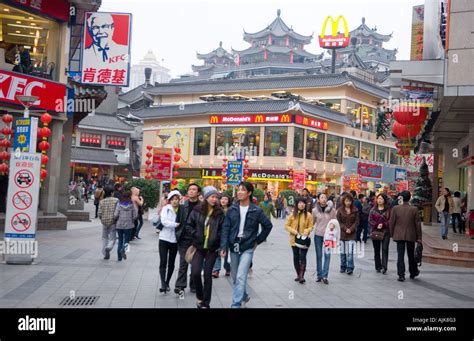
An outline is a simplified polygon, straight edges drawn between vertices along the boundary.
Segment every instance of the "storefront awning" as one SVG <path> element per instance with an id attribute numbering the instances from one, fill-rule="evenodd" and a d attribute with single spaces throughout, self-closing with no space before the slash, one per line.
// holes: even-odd
<path id="1" fill-rule="evenodd" d="M 116 158 L 113 150 L 108 150 L 92 148 L 84 147 L 72 147 L 71 152 L 71 162 L 91 164 L 110 165 L 114 166 L 119 164 Z"/>

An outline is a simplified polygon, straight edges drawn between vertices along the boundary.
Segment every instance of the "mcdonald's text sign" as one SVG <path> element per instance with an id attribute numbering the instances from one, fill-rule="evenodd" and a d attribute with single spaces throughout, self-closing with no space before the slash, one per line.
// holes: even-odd
<path id="1" fill-rule="evenodd" d="M 331 16 L 326 17 L 322 27 L 322 31 L 319 37 L 319 41 L 320 47 L 330 49 L 346 47 L 349 45 L 350 39 L 349 35 L 348 26 L 345 18 L 341 15 L 339 15 L 336 20 Z M 331 34 L 326 36 L 326 28 L 329 21 L 331 24 Z M 340 34 L 338 30 L 340 21 L 342 21 L 344 30 L 344 34 Z"/>
<path id="2" fill-rule="evenodd" d="M 292 115 L 286 114 L 251 114 L 247 115 L 210 115 L 209 122 L 211 124 L 272 124 L 293 123 Z"/>
<path id="3" fill-rule="evenodd" d="M 318 120 L 310 118 L 304 116 L 296 115 L 295 118 L 295 123 L 297 124 L 315 128 L 325 130 L 329 129 L 328 128 L 328 123 L 325 121 Z"/>

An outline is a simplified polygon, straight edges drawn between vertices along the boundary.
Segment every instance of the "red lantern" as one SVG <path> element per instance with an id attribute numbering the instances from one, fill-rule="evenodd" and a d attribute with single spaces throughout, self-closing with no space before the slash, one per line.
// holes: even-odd
<path id="1" fill-rule="evenodd" d="M 149 166 L 149 164 L 150 166 L 152 162 L 151 161 L 151 160 L 147 160 L 146 159 L 145 164 Z"/>
<path id="2" fill-rule="evenodd" d="M 149 167 L 147 168 L 146 169 L 147 174 L 148 173 L 152 173 L 153 171 L 153 169 Z"/>
<path id="3" fill-rule="evenodd" d="M 426 120 L 428 116 L 428 112 L 427 108 L 421 107 L 417 107 L 419 108 L 415 108 L 411 109 L 414 111 L 395 111 L 393 112 L 393 116 L 396 122 L 397 122 L 404 125 L 419 125 L 423 124 Z"/>
<path id="4" fill-rule="evenodd" d="M 249 170 L 247 169 L 245 169 L 244 172 L 245 175 L 248 175 L 249 174 Z"/>
<path id="5" fill-rule="evenodd" d="M 6 136 L 12 135 L 13 133 L 12 129 L 7 127 L 3 128 L 2 127 L 1 133 Z"/>
<path id="6" fill-rule="evenodd" d="M 244 168 L 247 169 L 250 167 L 248 164 L 244 164 Z"/>
<path id="7" fill-rule="evenodd" d="M 38 146 L 41 151 L 45 151 L 49 150 L 50 146 L 50 145 L 47 141 L 43 141 L 41 142 L 40 142 Z"/>
<path id="8" fill-rule="evenodd" d="M 45 127 L 41 128 L 39 128 L 38 131 L 38 135 L 42 138 L 46 138 L 50 137 L 51 133 L 51 130 L 49 128 Z"/>
<path id="9" fill-rule="evenodd" d="M 9 153 L 5 151 L 4 152 L 0 152 L 0 160 L 9 160 L 10 158 L 10 153 Z"/>
<path id="10" fill-rule="evenodd" d="M 173 186 L 176 186 L 178 183 L 179 182 L 175 179 L 174 178 L 171 182 Z"/>
<path id="11" fill-rule="evenodd" d="M 226 175 L 224 173 L 222 176 L 222 179 L 226 179 Z"/>
<path id="12" fill-rule="evenodd" d="M 41 169 L 40 176 L 42 180 L 46 178 L 48 174 L 48 173 L 46 169 Z"/>
<path id="13" fill-rule="evenodd" d="M 393 123 L 392 132 L 397 138 L 398 139 L 408 139 L 416 137 L 421 130 L 421 125 L 415 125 L 413 126 L 403 125 L 397 122 Z"/>
<path id="14" fill-rule="evenodd" d="M 244 163 L 248 163 L 249 161 L 249 159 L 245 158 L 244 161 Z"/>
<path id="15" fill-rule="evenodd" d="M 175 178 L 179 176 L 179 172 L 178 171 L 174 171 L 173 173 L 173 177 Z"/>
<path id="16" fill-rule="evenodd" d="M 180 157 L 179 155 L 175 155 L 174 157 L 174 161 L 177 162 L 179 162 L 181 158 Z"/>
<path id="17" fill-rule="evenodd" d="M 147 154 L 146 152 L 146 157 L 149 158 L 150 158 L 154 155 L 152 153 L 148 152 Z"/>
<path id="18" fill-rule="evenodd" d="M 7 164 L 3 163 L 1 163 L 0 166 L 0 173 L 7 173 L 9 168 Z"/>
<path id="19" fill-rule="evenodd" d="M 153 146 L 149 145 L 147 145 L 146 149 L 147 147 L 147 150 L 151 151 L 153 148 Z"/>
<path id="20" fill-rule="evenodd" d="M 0 142 L 0 146 L 6 148 L 7 148 L 11 147 L 11 143 L 10 140 L 6 139 L 2 139 Z"/>
<path id="21" fill-rule="evenodd" d="M 178 170 L 180 167 L 178 164 L 174 164 L 173 167 L 174 170 Z"/>
<path id="22" fill-rule="evenodd" d="M 46 165 L 49 161 L 49 159 L 47 155 L 42 155 L 41 160 L 41 164 Z"/>
<path id="23" fill-rule="evenodd" d="M 181 150 L 179 147 L 175 147 L 174 149 L 175 153 L 179 153 L 178 154 L 182 151 Z"/>
<path id="24" fill-rule="evenodd" d="M 145 178 L 147 180 L 151 180 L 152 178 L 152 176 L 148 175 L 146 175 Z"/>
<path id="25" fill-rule="evenodd" d="M 61 140 L 62 138 L 62 142 L 66 141 L 65 140 L 65 136 L 63 134 Z"/>
<path id="26" fill-rule="evenodd" d="M 228 160 L 227 158 L 224 158 L 223 161 L 224 162 L 226 163 Z"/>
<path id="27" fill-rule="evenodd" d="M 243 177 L 246 182 L 248 178 L 248 176 L 247 175 L 243 175 L 245 176 Z"/>
<path id="28" fill-rule="evenodd" d="M 2 119 L 5 124 L 8 124 L 12 122 L 13 120 L 13 116 L 8 114 L 4 114 L 2 118 Z"/>
<path id="29" fill-rule="evenodd" d="M 45 114 L 42 114 L 40 119 L 43 124 L 48 125 L 52 120 L 52 116 L 49 114 L 47 113 L 43 113 Z"/>

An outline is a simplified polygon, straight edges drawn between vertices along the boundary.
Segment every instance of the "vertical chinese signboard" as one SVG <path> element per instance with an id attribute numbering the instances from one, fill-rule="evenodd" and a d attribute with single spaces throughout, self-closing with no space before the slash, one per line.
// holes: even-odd
<path id="1" fill-rule="evenodd" d="M 32 153 L 36 153 L 37 131 L 38 123 L 38 119 L 34 117 L 27 118 L 19 118 L 15 119 L 14 124 L 14 132 L 13 151 L 25 153 L 26 152 Z"/>
<path id="2" fill-rule="evenodd" d="M 153 167 L 154 179 L 161 181 L 170 181 L 172 173 L 172 166 L 173 148 L 159 148 L 155 147 L 153 150 L 153 164 L 152 162 Z"/>
<path id="3" fill-rule="evenodd" d="M 361 176 L 357 174 L 354 175 L 344 176 L 343 181 L 343 185 L 344 191 L 349 191 L 353 190 L 357 192 L 361 191 L 360 190 L 361 182 Z"/>
<path id="4" fill-rule="evenodd" d="M 99 85 L 103 85 L 127 87 L 129 85 L 130 71 L 131 28 L 132 22 L 132 15 L 127 13 L 87 12 L 85 16 L 81 66 L 82 73 L 81 78 L 82 83 Z"/>
<path id="5" fill-rule="evenodd" d="M 241 161 L 228 161 L 227 166 L 227 175 L 226 173 L 227 184 L 233 186 L 238 185 L 242 182 L 243 166 L 243 162 Z"/>
<path id="6" fill-rule="evenodd" d="M 294 170 L 293 173 L 293 188 L 297 189 L 301 189 L 305 188 L 305 178 L 306 174 L 305 170 Z"/>

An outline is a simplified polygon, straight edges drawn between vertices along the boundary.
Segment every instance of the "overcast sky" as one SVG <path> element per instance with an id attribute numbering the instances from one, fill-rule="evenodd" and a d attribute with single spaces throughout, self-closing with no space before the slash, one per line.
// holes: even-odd
<path id="1" fill-rule="evenodd" d="M 128 12 L 133 14 L 132 41 L 132 63 L 135 64 L 142 59 L 148 50 L 153 50 L 159 61 L 164 60 L 163 65 L 170 69 L 173 77 L 186 73 L 190 73 L 192 64 L 199 65 L 203 63 L 196 58 L 196 52 L 207 53 L 218 47 L 219 41 L 223 41 L 223 47 L 229 51 L 231 47 L 237 50 L 246 49 L 250 45 L 243 40 L 243 30 L 252 33 L 262 30 L 276 18 L 277 9 L 281 9 L 281 17 L 285 23 L 299 33 L 305 35 L 314 34 L 314 39 L 306 49 L 312 53 L 321 53 L 317 37 L 321 31 L 323 22 L 327 15 L 337 17 L 340 13 L 346 17 L 350 31 L 360 25 L 362 16 L 366 18 L 366 24 L 372 28 L 376 26 L 379 33 L 386 34 L 393 32 L 393 39 L 385 45 L 388 49 L 398 48 L 397 59 L 409 59 L 411 28 L 412 6 L 425 3 L 420 0 L 283 0 L 155 0 L 102 0 L 100 11 Z"/>

